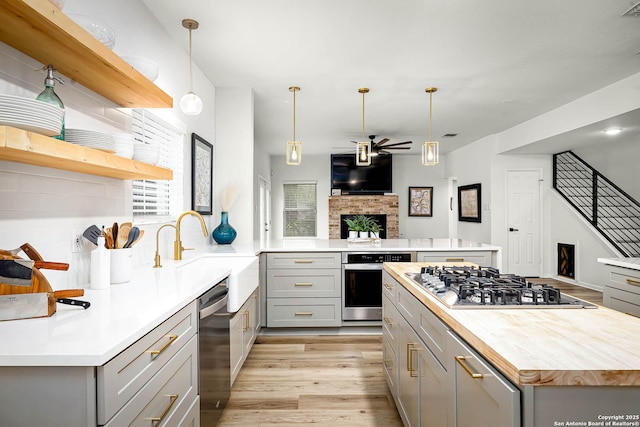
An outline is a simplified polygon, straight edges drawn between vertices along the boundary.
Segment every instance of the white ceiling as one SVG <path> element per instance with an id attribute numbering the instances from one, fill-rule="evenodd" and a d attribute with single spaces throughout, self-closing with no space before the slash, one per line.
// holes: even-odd
<path id="1" fill-rule="evenodd" d="M 636 2 L 625 0 L 486 0 L 480 1 L 424 0 L 144 0 L 149 9 L 188 52 L 188 34 L 181 24 L 183 17 L 199 20 L 200 28 L 193 33 L 193 58 L 215 87 L 252 87 L 255 94 L 255 141 L 271 154 L 284 154 L 286 140 L 292 140 L 293 105 L 289 85 L 302 87 L 296 96 L 297 112 L 296 140 L 302 141 L 305 154 L 331 153 L 354 149 L 350 141 L 362 139 L 362 96 L 357 92 L 360 87 L 371 88 L 365 99 L 365 134 L 391 138 L 391 143 L 413 140 L 412 154 L 419 153 L 421 143 L 427 139 L 429 98 L 424 89 L 432 85 L 439 89 L 433 96 L 433 139 L 439 140 L 443 153 L 511 127 L 640 71 L 640 18 L 620 16 Z M 457 137 L 443 137 L 446 133 L 458 133 Z"/>

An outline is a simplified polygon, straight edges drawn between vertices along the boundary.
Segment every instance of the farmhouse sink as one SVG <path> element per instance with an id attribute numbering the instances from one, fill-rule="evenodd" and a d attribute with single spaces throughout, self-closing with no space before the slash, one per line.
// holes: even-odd
<path id="1" fill-rule="evenodd" d="M 231 273 L 228 279 L 228 303 L 227 308 L 228 312 L 233 313 L 237 312 L 252 293 L 257 289 L 259 281 L 259 257 L 250 255 L 242 256 L 221 256 L 213 254 L 206 254 L 185 263 L 182 266 L 193 263 L 203 264 L 209 267 L 214 267 L 224 269 L 231 268 Z"/>

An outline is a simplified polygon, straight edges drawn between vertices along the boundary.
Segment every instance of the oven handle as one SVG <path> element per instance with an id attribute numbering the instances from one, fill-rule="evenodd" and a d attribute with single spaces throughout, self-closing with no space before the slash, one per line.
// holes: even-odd
<path id="1" fill-rule="evenodd" d="M 225 294 L 224 297 L 212 304 L 204 308 L 199 311 L 199 319 L 203 319 L 210 316 L 221 309 L 222 307 L 226 307 L 228 300 L 228 294 Z"/>
<path id="2" fill-rule="evenodd" d="M 343 264 L 343 269 L 346 270 L 382 270 L 383 268 L 383 264 L 381 263 L 367 263 L 363 264 Z"/>

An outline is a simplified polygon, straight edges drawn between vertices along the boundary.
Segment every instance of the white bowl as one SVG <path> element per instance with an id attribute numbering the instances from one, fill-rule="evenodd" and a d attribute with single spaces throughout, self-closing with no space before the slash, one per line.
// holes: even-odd
<path id="1" fill-rule="evenodd" d="M 94 18 L 82 15 L 70 14 L 68 16 L 79 25 L 83 28 L 104 45 L 113 50 L 115 43 L 115 33 L 113 29 L 106 24 Z"/>

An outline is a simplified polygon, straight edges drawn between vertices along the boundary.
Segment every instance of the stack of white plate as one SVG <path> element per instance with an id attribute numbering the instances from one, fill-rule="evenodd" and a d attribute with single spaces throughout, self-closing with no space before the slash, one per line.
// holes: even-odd
<path id="1" fill-rule="evenodd" d="M 119 134 L 112 134 L 115 142 L 115 153 L 116 155 L 130 159 L 133 157 L 134 151 L 134 138 L 132 134 L 121 133 Z"/>
<path id="2" fill-rule="evenodd" d="M 159 147 L 154 145 L 142 143 L 137 142 L 134 146 L 134 152 L 133 159 L 137 161 L 154 165 L 157 165 L 159 161 L 159 156 L 160 152 Z"/>
<path id="3" fill-rule="evenodd" d="M 60 135 L 64 114 L 64 110 L 57 106 L 34 99 L 10 95 L 0 95 L 0 125 L 6 126 L 10 126 L 48 136 Z"/>
<path id="4" fill-rule="evenodd" d="M 71 143 L 112 153 L 115 153 L 116 149 L 114 138 L 111 135 L 99 132 L 79 129 L 65 129 L 65 140 Z"/>

